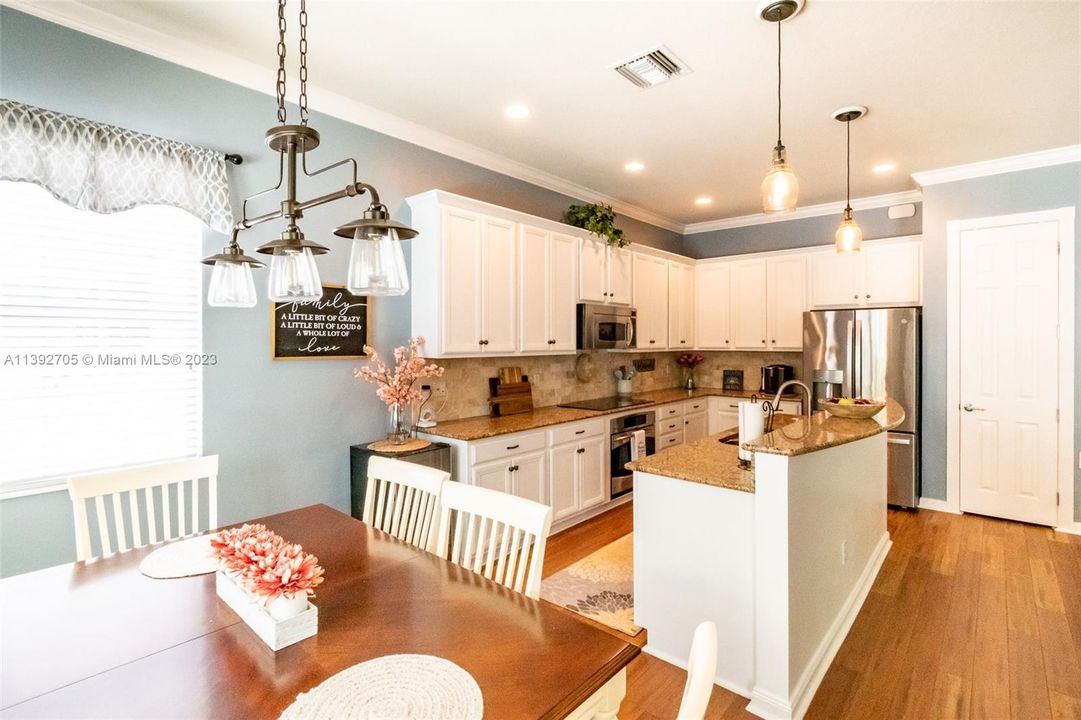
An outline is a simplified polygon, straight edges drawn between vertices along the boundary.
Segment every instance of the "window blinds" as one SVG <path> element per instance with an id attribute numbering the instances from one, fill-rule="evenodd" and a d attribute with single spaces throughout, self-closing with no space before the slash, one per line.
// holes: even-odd
<path id="1" fill-rule="evenodd" d="M 30 183 L 0 182 L 0 439 L 0 492 L 11 495 L 57 485 L 71 475 L 201 454 L 202 441 L 201 296 L 201 222 L 177 208 L 150 206 L 108 215 L 73 209 Z"/>

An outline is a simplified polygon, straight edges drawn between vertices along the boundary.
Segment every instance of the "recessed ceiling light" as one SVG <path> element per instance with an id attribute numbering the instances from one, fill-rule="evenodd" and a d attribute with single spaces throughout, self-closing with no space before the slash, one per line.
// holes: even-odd
<path id="1" fill-rule="evenodd" d="M 530 117 L 530 112 L 529 108 L 521 104 L 515 104 L 508 106 L 505 110 L 505 114 L 508 118 L 515 119 L 524 119 Z"/>
<path id="2" fill-rule="evenodd" d="M 872 169 L 874 173 L 881 174 L 888 173 L 894 171 L 897 167 L 895 163 L 889 162 L 884 163 L 876 164 Z"/>
<path id="3" fill-rule="evenodd" d="M 701 206 L 706 206 L 712 204 L 713 201 L 711 197 L 707 196 L 702 196 L 695 199 L 695 204 Z"/>
<path id="4" fill-rule="evenodd" d="M 639 161 L 631 161 L 624 164 L 624 169 L 629 172 L 639 172 L 645 169 L 645 165 Z"/>

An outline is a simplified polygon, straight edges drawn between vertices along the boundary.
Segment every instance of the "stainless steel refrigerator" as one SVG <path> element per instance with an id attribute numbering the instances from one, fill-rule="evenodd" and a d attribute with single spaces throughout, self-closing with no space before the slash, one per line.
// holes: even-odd
<path id="1" fill-rule="evenodd" d="M 886 308 L 804 312 L 803 330 L 803 377 L 812 390 L 814 409 L 819 409 L 819 399 L 831 397 L 863 397 L 880 400 L 888 397 L 901 405 L 906 415 L 904 423 L 888 434 L 888 504 L 915 508 L 919 491 L 920 453 L 921 317 L 919 308 Z"/>

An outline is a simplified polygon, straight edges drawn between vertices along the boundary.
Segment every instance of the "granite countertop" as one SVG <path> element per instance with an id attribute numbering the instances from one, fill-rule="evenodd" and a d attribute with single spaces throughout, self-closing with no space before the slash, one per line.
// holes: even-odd
<path id="1" fill-rule="evenodd" d="M 723 390 L 719 388 L 697 388 L 691 391 L 679 388 L 674 388 L 638 393 L 634 393 L 633 397 L 648 400 L 649 404 L 618 408 L 607 411 L 597 411 L 551 406 L 537 408 L 530 412 L 497 417 L 487 415 L 441 421 L 434 427 L 420 430 L 426 435 L 468 441 L 483 439 L 597 417 L 646 409 L 660 405 L 701 397 L 717 396 L 730 397 L 750 397 L 757 394 L 760 398 L 767 398 L 765 394 L 746 391 Z M 782 396 L 787 400 L 799 400 L 800 396 L 794 394 Z"/>
<path id="2" fill-rule="evenodd" d="M 887 400 L 886 407 L 875 417 L 868 419 L 849 419 L 831 416 L 825 411 L 816 412 L 810 419 L 804 416 L 752 442 L 744 443 L 743 448 L 757 452 L 790 456 L 801 455 L 859 440 L 894 429 L 904 421 L 905 415 L 903 408 L 893 400 Z"/>
<path id="3" fill-rule="evenodd" d="M 755 476 L 753 468 L 741 468 L 738 462 L 738 450 L 736 446 L 720 442 L 721 439 L 736 432 L 738 428 L 731 428 L 722 432 L 668 449 L 627 464 L 627 469 L 750 493 L 755 493 Z M 775 418 L 775 425 L 779 427 L 800 421 L 799 417 L 779 414 Z"/>

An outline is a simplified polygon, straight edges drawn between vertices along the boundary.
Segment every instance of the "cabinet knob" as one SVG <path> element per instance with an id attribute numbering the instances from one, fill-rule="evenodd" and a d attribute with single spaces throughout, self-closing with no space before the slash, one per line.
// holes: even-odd
<path id="1" fill-rule="evenodd" d="M 681 345 L 686 343 L 686 340 L 680 340 Z"/>
<path id="2" fill-rule="evenodd" d="M 651 339 L 650 341 L 649 339 L 649 343 L 651 344 L 654 344 L 656 341 Z"/>
<path id="3" fill-rule="evenodd" d="M 764 338 L 762 341 L 763 344 L 766 344 L 766 340 Z"/>
<path id="4" fill-rule="evenodd" d="M 854 299 L 858 299 L 858 294 L 856 294 L 855 296 L 854 294 Z"/>
<path id="5" fill-rule="evenodd" d="M 729 344 L 729 340 L 726 339 L 725 342 L 725 344 Z"/>
<path id="6" fill-rule="evenodd" d="M 776 344 L 776 340 L 774 339 L 772 340 L 771 341 L 772 344 Z"/>
<path id="7" fill-rule="evenodd" d="M 546 342 L 550 345 L 552 345 L 556 344 L 556 340 L 552 339 L 551 339 Z"/>
<path id="8" fill-rule="evenodd" d="M 870 299 L 871 297 L 871 295 L 870 294 L 866 294 L 865 298 Z"/>
<path id="9" fill-rule="evenodd" d="M 583 454 L 585 451 L 585 449 L 583 448 L 579 448 L 575 451 L 579 454 Z"/>
<path id="10" fill-rule="evenodd" d="M 515 465 L 513 465 L 508 468 L 509 473 L 510 472 L 516 472 L 519 468 L 519 466 Z"/>

